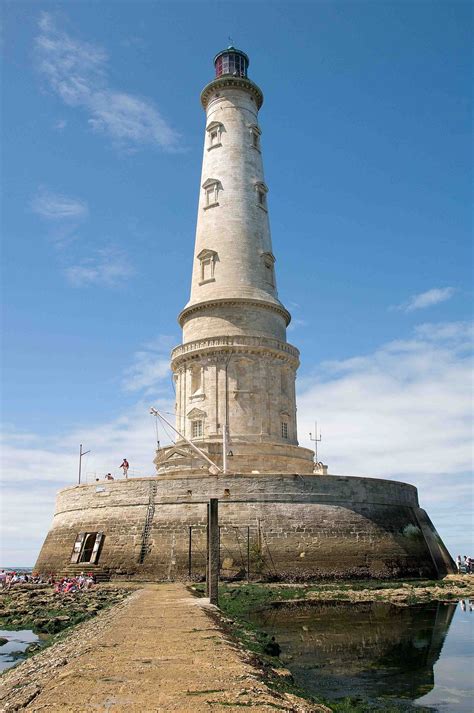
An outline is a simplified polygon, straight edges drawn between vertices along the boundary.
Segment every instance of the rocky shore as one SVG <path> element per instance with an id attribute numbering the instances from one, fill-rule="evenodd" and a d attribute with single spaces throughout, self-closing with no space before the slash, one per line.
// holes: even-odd
<path id="1" fill-rule="evenodd" d="M 7 590 L 0 590 L 0 628 L 9 629 L 33 629 L 36 633 L 55 634 L 66 628 L 75 625 L 96 615 L 99 611 L 120 601 L 130 593 L 130 589 L 122 586 L 97 586 L 91 589 L 83 590 L 68 594 L 55 594 L 52 586 L 36 584 L 18 584 Z"/>

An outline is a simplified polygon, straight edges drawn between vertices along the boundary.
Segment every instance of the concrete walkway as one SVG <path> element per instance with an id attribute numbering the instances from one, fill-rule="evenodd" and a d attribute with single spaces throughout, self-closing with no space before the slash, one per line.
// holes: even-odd
<path id="1" fill-rule="evenodd" d="M 64 641 L 27 661 L 4 676 L 5 711 L 19 710 L 8 692 L 22 692 L 18 687 L 23 681 L 24 702 L 28 711 L 67 712 L 97 711 L 150 713 L 156 711 L 207 711 L 212 710 L 241 711 L 244 706 L 256 711 L 315 711 L 314 707 L 292 696 L 281 696 L 268 689 L 261 681 L 246 655 L 223 635 L 203 607 L 203 601 L 192 597 L 183 585 L 177 584 L 149 585 L 137 591 L 123 603 L 81 626 Z"/>

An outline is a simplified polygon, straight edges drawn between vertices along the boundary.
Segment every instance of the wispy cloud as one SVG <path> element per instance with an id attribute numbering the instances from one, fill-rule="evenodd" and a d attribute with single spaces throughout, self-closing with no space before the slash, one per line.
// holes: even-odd
<path id="1" fill-rule="evenodd" d="M 88 213 L 88 207 L 85 201 L 62 194 L 54 193 L 42 187 L 34 197 L 31 204 L 32 210 L 42 218 L 53 221 L 76 220 L 86 217 Z"/>
<path id="2" fill-rule="evenodd" d="M 127 369 L 122 382 L 123 389 L 130 392 L 141 391 L 150 396 L 156 392 L 156 388 L 162 379 L 170 376 L 170 352 L 172 347 L 176 345 L 176 339 L 168 336 L 163 335 L 153 341 L 143 346 L 144 348 L 134 353 L 133 364 Z"/>
<path id="3" fill-rule="evenodd" d="M 133 275 L 134 271 L 132 267 L 128 262 L 124 254 L 113 248 L 103 248 L 96 251 L 93 255 L 82 260 L 80 264 L 71 266 L 65 269 L 66 276 L 70 284 L 74 287 L 86 287 L 96 285 L 108 287 L 119 287 L 125 279 Z"/>
<path id="4" fill-rule="evenodd" d="M 317 375 L 302 380 L 299 399 L 300 438 L 310 447 L 308 435 L 315 418 L 322 424 L 325 442 L 321 450 L 329 462 L 332 472 L 353 472 L 372 476 L 423 474 L 470 470 L 472 454 L 470 446 L 472 407 L 470 387 L 472 383 L 472 324 L 463 322 L 427 324 L 417 327 L 411 339 L 391 341 L 370 355 L 320 365 Z"/>
<path id="5" fill-rule="evenodd" d="M 67 121 L 64 119 L 59 119 L 54 123 L 53 128 L 59 131 L 63 131 L 65 129 L 67 125 Z"/>
<path id="6" fill-rule="evenodd" d="M 451 287 L 446 287 L 444 288 L 434 288 L 419 294 L 411 296 L 407 301 L 397 306 L 396 309 L 403 311 L 407 313 L 422 309 L 424 309 L 449 300 L 455 294 L 455 288 Z"/>
<path id="7" fill-rule="evenodd" d="M 49 223 L 49 237 L 55 248 L 61 255 L 62 269 L 69 284 L 76 288 L 99 286 L 110 288 L 120 286 L 126 278 L 131 277 L 134 273 L 134 269 L 128 260 L 124 252 L 103 240 L 101 245 L 88 250 L 89 254 L 83 256 L 87 249 L 82 239 L 81 257 L 76 260 L 71 246 L 78 238 L 78 230 L 81 224 L 89 215 L 89 209 L 86 201 L 59 193 L 53 192 L 45 188 L 41 187 L 31 201 L 31 210 Z"/>
<path id="8" fill-rule="evenodd" d="M 305 327 L 309 325 L 308 324 L 307 320 L 300 318 L 292 318 L 292 319 L 288 327 L 288 331 L 294 331 L 301 327 Z"/>
<path id="9" fill-rule="evenodd" d="M 147 98 L 137 96 L 115 88 L 110 85 L 107 72 L 107 54 L 102 48 L 85 41 L 75 39 L 57 26 L 51 14 L 42 12 L 39 23 L 39 34 L 36 39 L 36 47 L 39 70 L 51 89 L 69 106 L 82 108 L 89 116 L 88 122 L 91 128 L 108 136 L 119 146 L 129 149 L 136 148 L 141 145 L 154 145 L 166 150 L 177 150 L 179 135 L 163 118 L 151 100 Z"/>

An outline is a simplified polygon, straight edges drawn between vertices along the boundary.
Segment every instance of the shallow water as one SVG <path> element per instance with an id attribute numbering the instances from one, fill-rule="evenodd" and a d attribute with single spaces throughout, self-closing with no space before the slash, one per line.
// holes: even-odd
<path id="1" fill-rule="evenodd" d="M 253 612 L 251 620 L 269 634 L 274 636 L 282 648 L 281 661 L 292 673 L 297 683 L 314 695 L 331 700 L 348 696 L 379 703 L 382 711 L 384 702 L 402 703 L 415 709 L 419 706 L 442 713 L 472 713 L 474 695 L 473 674 L 474 654 L 474 613 L 467 602 L 457 604 L 433 603 L 401 607 L 382 602 L 358 603 L 334 602 L 301 607 L 295 606 Z"/>
<path id="2" fill-rule="evenodd" d="M 35 634 L 32 630 L 20 630 L 16 631 L 4 630 L 0 630 L 0 637 L 7 638 L 8 642 L 0 647 L 0 672 L 13 666 L 24 658 L 20 655 L 24 653 L 29 645 L 39 641 L 39 636 Z"/>

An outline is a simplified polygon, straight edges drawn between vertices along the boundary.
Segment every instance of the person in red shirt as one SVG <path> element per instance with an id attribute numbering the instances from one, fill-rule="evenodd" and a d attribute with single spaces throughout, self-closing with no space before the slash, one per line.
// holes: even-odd
<path id="1" fill-rule="evenodd" d="M 129 477 L 128 476 L 129 464 L 127 459 L 125 457 L 120 467 L 121 468 L 123 469 L 123 473 L 125 478 Z"/>

